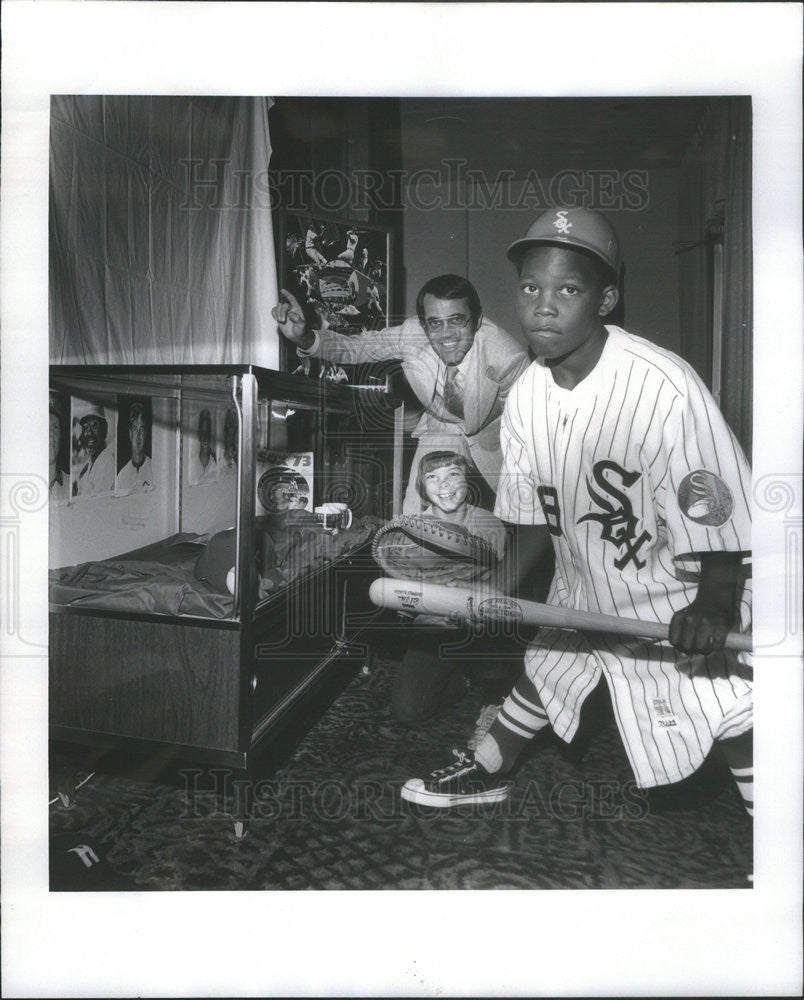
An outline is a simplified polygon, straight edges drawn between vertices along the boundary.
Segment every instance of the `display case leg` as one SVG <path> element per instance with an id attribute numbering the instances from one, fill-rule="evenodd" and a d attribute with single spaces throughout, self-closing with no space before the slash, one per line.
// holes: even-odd
<path id="1" fill-rule="evenodd" d="M 234 798 L 233 809 L 233 826 L 235 839 L 239 841 L 246 837 L 250 818 L 250 808 L 249 797 L 251 786 L 250 775 L 248 778 L 236 780 L 232 782 Z"/>
<path id="2" fill-rule="evenodd" d="M 365 658 L 360 670 L 361 676 L 369 677 L 373 671 L 373 654 L 370 646 L 366 652 Z"/>

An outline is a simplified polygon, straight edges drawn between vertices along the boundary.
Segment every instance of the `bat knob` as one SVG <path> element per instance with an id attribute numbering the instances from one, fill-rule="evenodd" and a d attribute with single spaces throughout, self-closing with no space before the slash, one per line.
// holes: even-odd
<path id="1" fill-rule="evenodd" d="M 384 599 L 385 589 L 385 579 L 379 578 L 372 582 L 369 588 L 369 597 L 373 604 L 379 607 L 384 607 L 385 605 Z"/>

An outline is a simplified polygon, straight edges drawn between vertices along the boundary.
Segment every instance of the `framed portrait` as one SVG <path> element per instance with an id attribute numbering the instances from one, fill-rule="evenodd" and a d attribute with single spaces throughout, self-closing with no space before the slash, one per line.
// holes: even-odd
<path id="1" fill-rule="evenodd" d="M 117 429 L 117 473 L 115 481 L 115 495 L 152 491 L 156 485 L 153 465 L 153 407 L 151 398 L 146 396 L 117 395 L 118 424 Z"/>
<path id="2" fill-rule="evenodd" d="M 309 329 L 319 329 L 324 323 L 336 332 L 347 335 L 356 335 L 368 330 L 380 330 L 387 326 L 390 312 L 391 264 L 391 232 L 389 228 L 323 214 L 283 211 L 280 223 L 280 286 L 294 295 L 302 307 Z M 305 359 L 300 361 L 292 345 L 282 339 L 282 366 L 284 370 L 347 381 L 349 374 L 336 372 L 334 366 Z"/>
<path id="3" fill-rule="evenodd" d="M 116 434 L 117 412 L 109 400 L 87 399 L 71 396 L 70 405 L 71 417 L 70 468 L 71 498 L 77 499 L 114 493 L 117 470 L 116 459 Z"/>
<path id="4" fill-rule="evenodd" d="M 70 497 L 70 476 L 71 458 L 70 437 L 68 433 L 70 409 L 70 396 L 62 392 L 51 391 L 49 395 L 49 500 L 50 504 L 66 502 Z"/>
<path id="5" fill-rule="evenodd" d="M 235 474 L 237 470 L 239 443 L 239 430 L 238 415 L 234 406 L 229 406 L 218 409 L 218 428 L 217 439 L 220 443 L 220 474 Z"/>
<path id="6" fill-rule="evenodd" d="M 218 428 L 219 420 L 217 407 L 208 403 L 192 399 L 183 406 L 182 413 L 183 461 L 187 484 L 194 486 L 218 482 L 220 473 Z"/>
<path id="7" fill-rule="evenodd" d="M 314 455 L 312 451 L 293 453 L 267 453 L 263 459 L 258 460 L 256 490 L 256 509 L 258 514 L 273 514 L 288 510 L 313 510 Z"/>

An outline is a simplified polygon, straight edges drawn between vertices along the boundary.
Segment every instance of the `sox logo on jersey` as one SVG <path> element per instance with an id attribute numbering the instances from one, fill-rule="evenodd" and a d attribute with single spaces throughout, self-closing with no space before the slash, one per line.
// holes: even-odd
<path id="1" fill-rule="evenodd" d="M 602 491 L 619 503 L 619 508 L 594 489 L 587 477 L 587 487 L 590 497 L 602 509 L 602 513 L 593 512 L 579 518 L 577 523 L 588 521 L 598 521 L 601 526 L 601 539 L 611 543 L 624 553 L 614 561 L 615 568 L 622 569 L 631 560 L 637 568 L 643 568 L 646 563 L 638 558 L 639 548 L 654 537 L 645 529 L 637 538 L 636 531 L 638 520 L 634 513 L 632 504 L 627 495 L 616 487 L 606 478 L 605 473 L 610 472 L 618 475 L 623 488 L 628 489 L 639 480 L 641 473 L 626 471 L 615 462 L 610 460 L 603 460 L 595 463 L 593 470 L 593 477 Z"/>
<path id="2" fill-rule="evenodd" d="M 639 520 L 627 495 L 605 476 L 606 472 L 619 476 L 620 485 L 625 489 L 632 487 L 641 477 L 641 473 L 626 470 L 611 459 L 597 461 L 593 467 L 593 477 L 602 492 L 597 492 L 587 476 L 586 483 L 589 496 L 600 508 L 600 512 L 592 512 L 578 518 L 577 523 L 596 520 L 601 526 L 601 540 L 610 543 L 621 552 L 620 557 L 614 560 L 614 566 L 619 570 L 623 569 L 630 561 L 639 569 L 645 566 L 645 561 L 639 558 L 639 549 L 654 537 L 645 529 L 637 537 L 636 530 Z M 550 532 L 554 537 L 562 534 L 561 517 L 557 490 L 552 486 L 538 485 L 537 495 Z M 612 500 L 607 499 L 603 494 L 607 494 Z M 619 502 L 619 507 L 611 501 Z"/>

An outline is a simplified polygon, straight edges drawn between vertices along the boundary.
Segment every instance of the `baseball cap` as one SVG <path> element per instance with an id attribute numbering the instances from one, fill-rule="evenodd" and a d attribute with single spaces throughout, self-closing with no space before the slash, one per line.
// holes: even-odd
<path id="1" fill-rule="evenodd" d="M 87 404 L 80 408 L 78 419 L 82 425 L 85 420 L 91 417 L 96 417 L 108 422 L 104 409 L 100 405 L 94 404 Z"/>
<path id="2" fill-rule="evenodd" d="M 510 260 L 527 248 L 540 245 L 551 245 L 582 249 L 594 255 L 619 274 L 621 263 L 621 255 L 618 238 L 610 223 L 598 212 L 584 208 L 556 208 L 544 213 L 532 224 L 523 238 L 516 241 L 508 248 L 507 255 Z"/>

